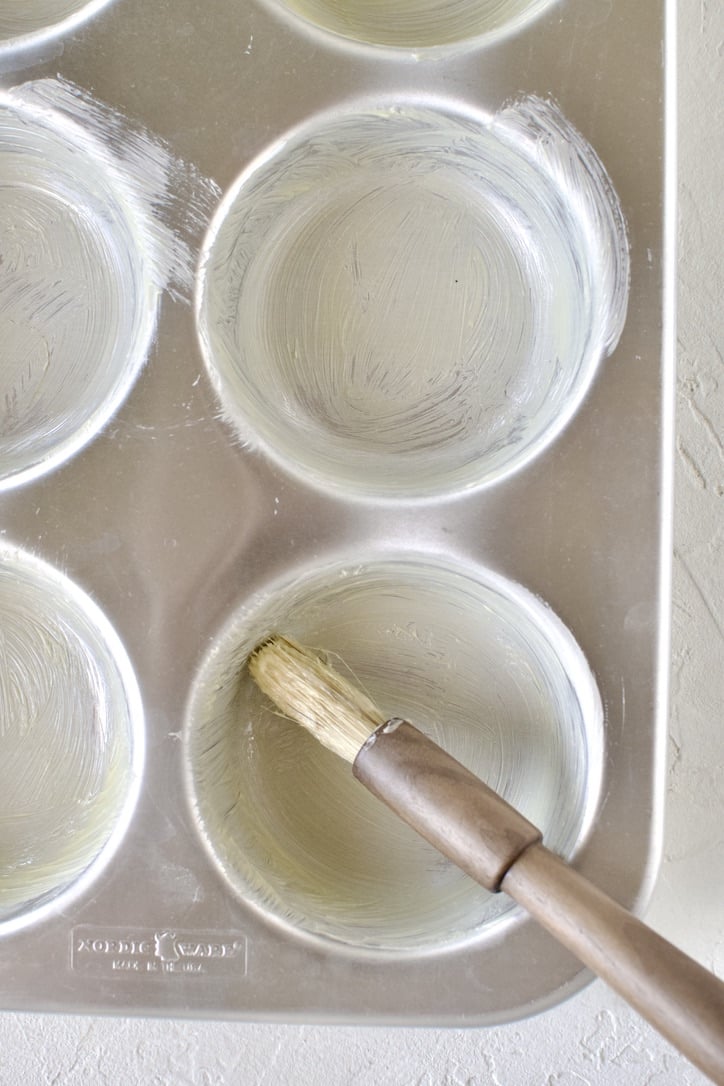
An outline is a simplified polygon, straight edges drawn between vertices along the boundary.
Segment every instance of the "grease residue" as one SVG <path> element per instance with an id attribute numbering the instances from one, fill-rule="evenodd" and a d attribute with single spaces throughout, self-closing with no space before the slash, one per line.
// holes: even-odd
<path id="1" fill-rule="evenodd" d="M 102 614 L 70 581 L 43 563 L 16 549 L 0 551 L 0 932 L 32 918 L 41 905 L 75 882 L 123 832 L 138 791 L 143 747 L 140 699 L 126 656 Z"/>
<path id="2" fill-rule="evenodd" d="M 190 289 L 192 261 L 189 237 L 200 228 L 215 191 L 212 185 L 173 158 L 157 140 L 73 86 L 60 80 L 41 80 L 0 94 L 0 329 L 4 362 L 0 379 L 0 489 L 29 480 L 62 462 L 88 442 L 123 401 L 143 364 L 154 335 L 159 297 L 164 288 L 182 294 Z"/>
<path id="3" fill-rule="evenodd" d="M 551 613 L 525 591 L 481 569 L 461 569 L 432 559 L 408 557 L 309 571 L 275 588 L 234 617 L 215 643 L 195 683 L 186 722 L 185 753 L 193 805 L 203 839 L 231 887 L 279 919 L 313 933 L 354 945 L 391 949 L 432 947 L 479 933 L 511 908 L 506 898 L 486 894 L 370 796 L 352 777 L 350 768 L 294 724 L 279 717 L 248 676 L 243 662 L 251 649 L 272 630 L 284 630 L 308 645 L 332 648 L 385 713 L 409 717 L 540 826 L 550 847 L 568 857 L 587 831 L 598 799 L 602 764 L 601 707 L 592 676 L 571 637 Z"/>
<path id="4" fill-rule="evenodd" d="M 363 43 L 409 49 L 419 49 L 447 45 L 473 39 L 493 40 L 518 29 L 550 6 L 552 0 L 397 0 L 394 4 L 379 0 L 277 0 L 285 7 L 321 28 L 346 38 Z"/>
<path id="5" fill-rule="evenodd" d="M 529 461 L 555 437 L 577 409 L 601 358 L 615 347 L 623 325 L 628 297 L 628 251 L 623 217 L 611 184 L 594 151 L 551 104 L 529 98 L 494 117 L 472 117 L 414 106 L 325 117 L 281 143 L 242 176 L 221 205 L 204 250 L 198 305 L 201 345 L 224 411 L 245 440 L 255 440 L 291 471 L 352 496 L 405 499 L 459 491 L 497 480 Z"/>

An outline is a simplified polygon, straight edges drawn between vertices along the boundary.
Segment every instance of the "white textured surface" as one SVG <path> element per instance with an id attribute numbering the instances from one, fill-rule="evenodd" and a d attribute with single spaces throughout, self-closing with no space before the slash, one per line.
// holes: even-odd
<path id="1" fill-rule="evenodd" d="M 719 0 L 680 0 L 680 155 L 679 354 L 671 735 L 664 864 L 647 920 L 705 964 L 724 974 L 724 732 L 720 721 L 724 699 L 724 615 L 721 572 L 724 547 L 724 401 L 719 393 L 724 377 L 721 169 L 724 158 L 724 9 Z M 403 1030 L 261 1026 L 0 1015 L 0 1084 L 71 1086 L 101 1083 L 153 1086 L 316 1086 L 323 1083 L 350 1086 L 701 1086 L 707 1082 L 598 982 L 565 1005 L 526 1023 L 485 1031 Z"/>

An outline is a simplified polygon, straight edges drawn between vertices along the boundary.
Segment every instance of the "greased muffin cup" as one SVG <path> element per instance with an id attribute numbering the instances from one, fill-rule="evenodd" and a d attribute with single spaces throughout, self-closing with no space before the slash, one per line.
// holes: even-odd
<path id="1" fill-rule="evenodd" d="M 288 14 L 310 28 L 329 34 L 353 47 L 371 47 L 423 55 L 427 53 L 455 52 L 478 45 L 489 45 L 515 33 L 549 7 L 552 0 L 431 0 L 404 0 L 392 6 L 374 0 L 267 0 L 271 9 Z"/>
<path id="2" fill-rule="evenodd" d="M 243 436 L 255 440 L 292 471 L 346 495 L 399 502 L 458 492 L 503 478 L 542 451 L 576 412 L 599 362 L 617 343 L 625 315 L 628 290 L 627 240 L 621 209 L 595 153 L 550 104 L 530 98 L 493 118 L 453 113 L 448 107 L 410 104 L 334 112 L 293 133 L 248 169 L 224 200 L 204 249 L 198 310 L 202 349 L 223 410 Z"/>
<path id="3" fill-rule="evenodd" d="M 0 611 L 3 621 L 0 685 L 3 720 L 1 746 L 0 823 L 3 827 L 2 862 L 0 868 L 0 933 L 12 931 L 68 905 L 112 858 L 131 816 L 140 785 L 145 738 L 140 695 L 126 652 L 101 611 L 69 580 L 44 563 L 15 548 L 0 547 Z"/>
<path id="4" fill-rule="evenodd" d="M 147 247 L 144 252 L 143 223 L 133 186 L 111 168 L 103 144 L 79 124 L 57 112 L 52 113 L 31 98 L 0 94 L 0 155 L 2 276 L 0 303 L 0 324 L 6 360 L 0 380 L 0 488 L 12 487 L 34 479 L 69 458 L 92 439 L 125 398 L 144 362 L 155 331 L 158 292 Z"/>
<path id="5" fill-rule="evenodd" d="M 602 774 L 602 711 L 593 676 L 568 632 L 534 597 L 488 572 L 411 554 L 309 569 L 270 589 L 259 603 L 232 617 L 195 682 L 186 729 L 187 774 L 200 833 L 230 887 L 276 918 L 327 939 L 383 950 L 426 950 L 473 938 L 510 914 L 512 904 L 505 896 L 487 894 L 388 811 L 353 779 L 345 764 L 272 709 L 244 668 L 244 658 L 270 630 L 286 629 L 306 643 L 335 645 L 334 655 L 388 713 L 403 712 L 541 827 L 552 849 L 571 856 L 588 831 L 599 797 Z"/>

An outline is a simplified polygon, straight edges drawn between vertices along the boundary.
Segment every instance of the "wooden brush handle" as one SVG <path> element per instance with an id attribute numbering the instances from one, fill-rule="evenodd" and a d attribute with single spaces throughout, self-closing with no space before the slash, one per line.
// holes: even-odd
<path id="1" fill-rule="evenodd" d="M 724 1086 L 724 984 L 629 913 L 541 844 L 541 833 L 492 790 L 409 723 L 394 719 L 378 729 L 361 749 L 352 768 L 355 776 L 434 846 L 490 891 L 505 890 L 582 962 L 602 978 L 714 1082 Z"/>
<path id="2" fill-rule="evenodd" d="M 502 881 L 502 889 L 524 907 L 536 920 L 604 980 L 714 1082 L 724 1086 L 724 983 L 660 936 L 539 843 L 528 849 L 514 864 Z"/>

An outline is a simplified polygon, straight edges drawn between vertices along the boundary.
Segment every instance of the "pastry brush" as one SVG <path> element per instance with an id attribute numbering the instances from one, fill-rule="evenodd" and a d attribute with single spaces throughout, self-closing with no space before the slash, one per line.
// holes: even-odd
<path id="1" fill-rule="evenodd" d="M 507 893 L 584 964 L 602 978 L 703 1072 L 724 1086 L 724 983 L 652 930 L 543 845 L 541 831 L 407 720 L 386 718 L 372 701 L 318 654 L 283 636 L 273 636 L 259 646 L 249 658 L 249 671 L 259 687 L 283 713 L 311 732 L 321 743 L 351 764 L 354 776 L 423 837 L 487 890 Z"/>

